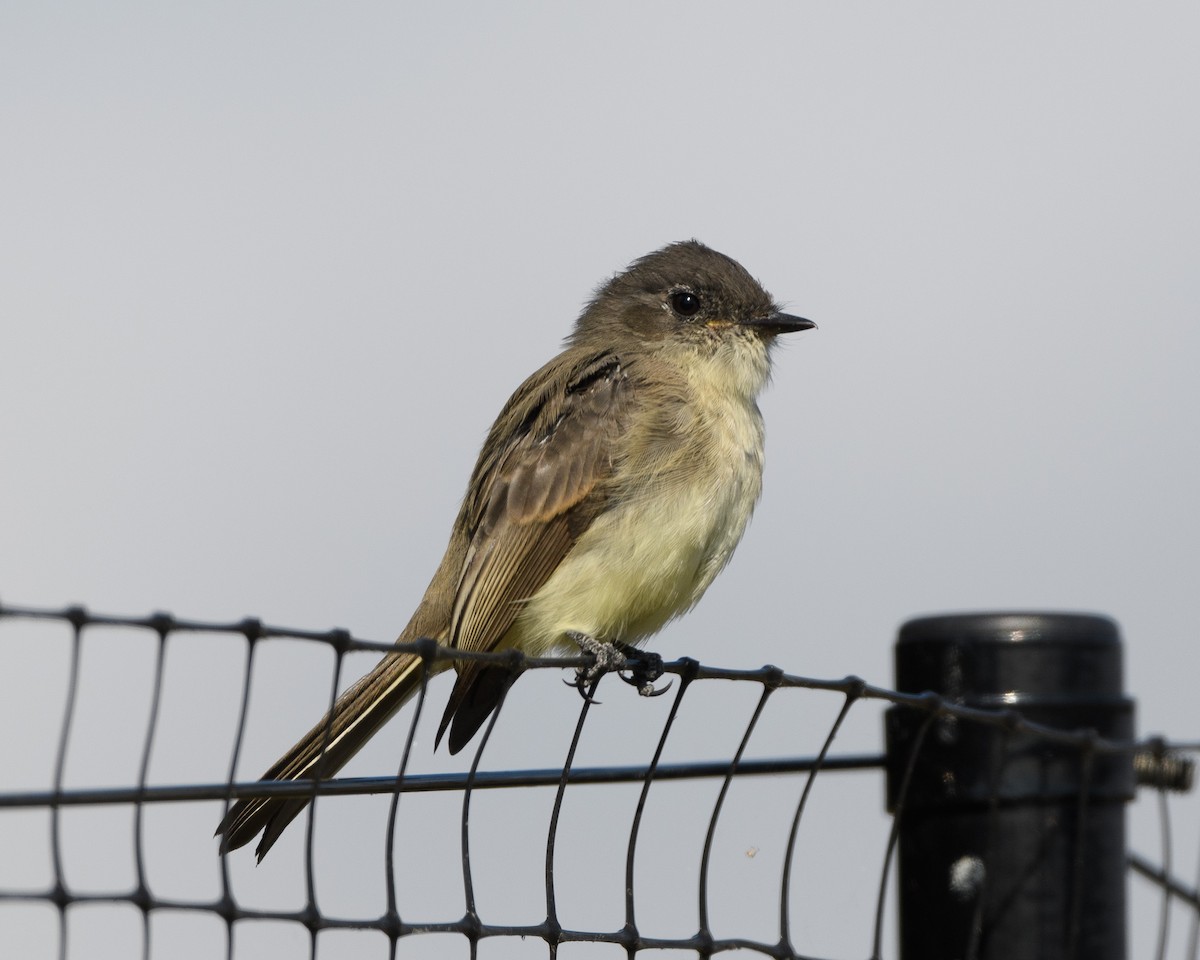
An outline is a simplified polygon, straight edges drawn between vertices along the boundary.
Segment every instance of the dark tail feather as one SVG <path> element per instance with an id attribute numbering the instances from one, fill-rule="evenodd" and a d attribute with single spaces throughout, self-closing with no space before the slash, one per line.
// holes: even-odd
<path id="1" fill-rule="evenodd" d="M 509 687 L 519 674 L 507 666 L 482 666 L 476 662 L 458 666 L 459 673 L 441 721 L 435 741 L 435 750 L 449 728 L 449 752 L 456 755 L 469 742 L 499 704 Z"/>
<path id="2" fill-rule="evenodd" d="M 379 729 L 421 686 L 426 674 L 425 662 L 420 656 L 409 653 L 394 653 L 388 655 L 370 672 L 339 697 L 330 712 L 266 772 L 261 779 L 287 781 L 330 777 L 343 767 Z M 220 851 L 222 855 L 248 844 L 261 830 L 263 834 L 256 850 L 257 858 L 260 862 L 290 822 L 301 813 L 310 800 L 306 798 L 249 798 L 236 801 L 215 832 L 221 837 Z"/>

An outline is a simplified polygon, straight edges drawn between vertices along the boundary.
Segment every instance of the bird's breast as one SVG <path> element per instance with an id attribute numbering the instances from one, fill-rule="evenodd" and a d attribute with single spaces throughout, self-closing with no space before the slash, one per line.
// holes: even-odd
<path id="1" fill-rule="evenodd" d="M 562 646 L 567 631 L 582 632 L 599 639 L 636 642 L 659 630 L 667 621 L 691 607 L 725 565 L 742 536 L 761 491 L 763 436 L 761 418 L 754 402 L 711 391 L 688 397 L 686 402 L 641 419 L 628 438 L 617 462 L 610 505 L 596 517 L 542 588 L 525 605 L 508 640 L 533 653 Z"/>

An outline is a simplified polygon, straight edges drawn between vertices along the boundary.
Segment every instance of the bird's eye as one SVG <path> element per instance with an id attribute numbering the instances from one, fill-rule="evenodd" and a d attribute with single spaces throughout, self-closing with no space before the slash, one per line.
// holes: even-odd
<path id="1" fill-rule="evenodd" d="M 700 298 L 693 292 L 686 290 L 678 290 L 671 293 L 669 297 L 669 303 L 674 312 L 680 316 L 686 318 L 694 317 L 701 310 L 702 304 Z"/>

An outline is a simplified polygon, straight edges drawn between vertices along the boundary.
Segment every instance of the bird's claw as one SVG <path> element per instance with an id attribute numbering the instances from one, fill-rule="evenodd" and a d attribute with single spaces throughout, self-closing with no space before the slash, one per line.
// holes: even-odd
<path id="1" fill-rule="evenodd" d="M 659 688 L 654 687 L 652 682 L 646 682 L 638 683 L 635 679 L 622 677 L 627 683 L 636 686 L 639 694 L 644 697 L 658 697 L 668 692 L 672 687 L 673 681 L 669 679 L 666 684 Z"/>
<path id="2" fill-rule="evenodd" d="M 587 634 L 572 631 L 569 635 L 580 648 L 581 652 L 592 657 L 594 661 L 590 666 L 576 668 L 574 681 L 563 681 L 576 689 L 585 702 L 591 704 L 597 702 L 586 689 L 590 685 L 594 685 L 604 673 L 620 668 L 625 659 L 623 653 L 612 643 L 601 641 Z"/>
<path id="3" fill-rule="evenodd" d="M 646 697 L 656 697 L 664 694 L 672 687 L 672 680 L 660 688 L 655 688 L 654 684 L 664 673 L 662 657 L 656 653 L 640 651 L 626 646 L 623 651 L 626 655 L 626 664 L 618 673 L 621 679 L 638 690 L 639 695 Z"/>
<path id="4" fill-rule="evenodd" d="M 596 704 L 601 703 L 590 695 L 586 688 L 588 683 L 587 672 L 586 668 L 578 668 L 575 679 L 573 680 L 563 680 L 564 684 L 568 686 L 576 689 L 586 704 Z"/>
<path id="5" fill-rule="evenodd" d="M 605 673 L 614 672 L 625 682 L 635 687 L 640 695 L 649 697 L 660 696 L 670 690 L 671 682 L 659 689 L 652 686 L 663 674 L 663 660 L 659 654 L 640 651 L 631 645 L 617 641 L 601 641 L 587 634 L 572 632 L 570 636 L 584 653 L 594 657 L 594 662 L 590 666 L 577 668 L 574 681 L 563 681 L 577 689 L 587 703 L 597 703 L 584 688 L 595 682 Z"/>

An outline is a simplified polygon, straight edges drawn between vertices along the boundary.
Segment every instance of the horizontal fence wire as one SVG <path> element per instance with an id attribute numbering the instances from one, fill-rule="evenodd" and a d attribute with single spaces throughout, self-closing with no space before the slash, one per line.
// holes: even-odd
<path id="1" fill-rule="evenodd" d="M 309 957 L 325 956 L 323 936 L 336 930 L 378 931 L 390 958 L 405 956 L 410 943 L 430 944 L 434 934 L 457 938 L 467 956 L 483 956 L 491 943 L 542 941 L 544 956 L 568 956 L 572 945 L 610 945 L 630 958 L 644 951 L 686 951 L 705 958 L 736 949 L 774 958 L 815 958 L 797 941 L 795 895 L 798 844 L 816 782 L 838 772 L 883 770 L 883 753 L 835 754 L 831 748 L 855 706 L 873 701 L 924 716 L 893 810 L 893 828 L 874 855 L 879 866 L 870 900 L 875 904 L 857 956 L 884 957 L 885 902 L 891 884 L 898 823 L 904 816 L 908 783 L 926 732 L 947 718 L 1073 751 L 1085 765 L 1100 757 L 1126 758 L 1158 791 L 1163 838 L 1158 862 L 1131 853 L 1130 870 L 1162 892 L 1157 955 L 1165 958 L 1173 910 L 1184 909 L 1188 919 L 1186 956 L 1196 957 L 1200 926 L 1198 886 L 1174 875 L 1167 792 L 1191 787 L 1190 755 L 1200 751 L 1197 741 L 1109 740 L 1090 730 L 1064 730 L 1033 722 L 1014 709 L 979 709 L 935 694 L 898 692 L 851 676 L 829 680 L 795 675 L 772 665 L 752 670 L 714 667 L 686 658 L 663 664 L 664 674 L 674 681 L 662 727 L 645 741 L 653 747 L 648 764 L 576 766 L 576 755 L 596 701 L 576 696 L 577 712 L 565 756 L 556 766 L 527 769 L 480 769 L 508 695 L 481 731 L 465 771 L 414 773 L 414 737 L 429 691 L 424 683 L 418 693 L 397 767 L 386 775 L 314 781 L 268 782 L 237 778 L 251 711 L 259 649 L 264 641 L 284 639 L 323 648 L 334 655 L 327 707 L 350 676 L 343 676 L 346 657 L 356 652 L 391 653 L 397 645 L 360 640 L 344 630 L 314 631 L 283 629 L 252 619 L 221 623 L 186 620 L 162 613 L 141 617 L 102 616 L 78 607 L 50 610 L 0 606 L 1 641 L 15 624 L 45 620 L 65 626 L 70 640 L 48 785 L 11 790 L 0 780 L 0 818 L 35 812 L 48 815 L 48 884 L 22 887 L 0 872 L 0 940 L 4 939 L 5 906 L 39 903 L 55 911 L 54 934 L 42 956 L 108 956 L 72 933 L 71 917 L 95 904 L 127 906 L 140 916 L 142 957 L 156 956 L 152 919 L 173 911 L 219 917 L 225 936 L 214 956 L 243 956 L 239 934 L 247 924 L 274 922 L 293 925 L 304 933 Z M 146 812 L 167 805 L 206 801 L 223 805 L 247 797 L 350 797 L 382 794 L 391 798 L 386 823 L 383 911 L 372 917 L 337 916 L 318 906 L 319 864 L 315 856 L 317 816 L 302 817 L 290 829 L 303 837 L 304 904 L 295 909 L 245 903 L 232 878 L 231 861 L 249 851 L 235 851 L 220 860 L 219 892 L 215 896 L 186 898 L 160 893 L 146 866 L 153 852 L 145 825 Z M 242 641 L 240 696 L 224 781 L 151 784 L 149 775 L 163 712 L 164 673 L 172 640 L 185 635 L 218 635 Z M 717 934 L 711 915 L 719 904 L 712 884 L 715 843 L 731 788 L 762 777 L 792 775 L 796 784 L 775 895 L 779 919 L 775 938 Z M 146 634 L 154 644 L 148 717 L 141 734 L 135 781 L 115 786 L 68 786 L 65 774 L 76 730 L 84 659 L 102 658 L 109 627 Z M 543 919 L 530 923 L 486 923 L 476 902 L 471 809 L 477 793 L 498 790 L 554 792 L 543 833 L 522 839 L 525 851 L 538 847 L 544 864 Z M 613 929 L 583 929 L 560 922 L 557 886 L 563 805 L 569 790 L 628 784 L 638 791 L 630 820 L 606 824 L 601 843 L 624 847 L 623 924 Z M 703 840 L 697 850 L 674 851 L 676 857 L 697 862 L 696 928 L 683 936 L 658 936 L 640 907 L 642 833 L 649 799 L 669 783 L 711 782 Z M 445 922 L 413 918 L 401 905 L 395 858 L 398 834 L 406 829 L 402 804 L 424 793 L 456 797 L 463 914 Z M 68 879 L 64 819 L 73 809 L 131 808 L 134 882 L 127 890 L 82 890 Z M 713 723 L 740 726 L 735 748 L 723 759 L 688 762 L 664 760 L 682 706 L 697 686 L 721 680 L 757 691 L 749 718 L 715 717 Z M 835 694 L 839 706 L 810 756 L 755 757 L 746 754 L 766 706 L 781 690 Z M 529 657 L 513 651 L 496 654 L 465 653 L 422 640 L 407 648 L 430 665 L 446 661 L 499 664 L 516 675 L 547 670 L 572 672 L 592 665 L 591 657 Z M 16 630 L 8 647 L 0 646 L 0 670 L 18 671 L 24 641 Z M 44 701 L 52 692 L 31 692 Z"/>

